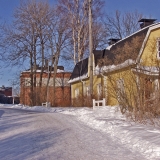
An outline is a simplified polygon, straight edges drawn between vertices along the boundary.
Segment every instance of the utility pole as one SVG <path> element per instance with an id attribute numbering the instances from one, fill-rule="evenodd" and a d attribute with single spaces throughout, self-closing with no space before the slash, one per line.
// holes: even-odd
<path id="1" fill-rule="evenodd" d="M 93 43 L 92 39 L 93 41 L 92 34 L 92 0 L 89 0 L 89 46 L 90 60 L 90 73 L 89 71 L 90 75 L 89 74 L 90 78 L 90 95 L 92 98 L 93 92 Z"/>

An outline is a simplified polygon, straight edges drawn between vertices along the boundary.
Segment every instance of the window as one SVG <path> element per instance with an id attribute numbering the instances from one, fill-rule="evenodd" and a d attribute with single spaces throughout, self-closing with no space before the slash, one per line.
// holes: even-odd
<path id="1" fill-rule="evenodd" d="M 160 59 L 160 38 L 158 38 L 157 41 L 157 58 Z"/>
<path id="2" fill-rule="evenodd" d="M 124 81 L 121 77 L 118 81 L 117 79 L 117 87 L 120 91 L 124 93 Z"/>
<path id="3" fill-rule="evenodd" d="M 79 89 L 77 89 L 79 88 L 75 89 L 75 98 L 78 98 L 79 94 Z"/>
<path id="4" fill-rule="evenodd" d="M 158 98 L 159 96 L 159 81 L 160 80 L 156 79 L 154 81 L 154 98 Z"/>
<path id="5" fill-rule="evenodd" d="M 98 100 L 102 95 L 102 87 L 100 83 L 98 85 L 97 83 L 97 88 Z"/>
<path id="6" fill-rule="evenodd" d="M 145 98 L 148 99 L 152 98 L 153 96 L 153 87 L 152 80 L 149 78 L 145 78 Z"/>
<path id="7" fill-rule="evenodd" d="M 147 80 L 146 78 L 145 89 L 145 98 L 148 99 L 156 98 L 158 96 L 159 92 L 159 80 L 158 79 L 152 80 L 148 78 Z"/>
<path id="8" fill-rule="evenodd" d="M 84 91 L 83 92 L 84 96 L 89 96 L 90 94 L 90 87 L 88 86 L 84 86 Z"/>
<path id="9" fill-rule="evenodd" d="M 25 86 L 27 86 L 27 87 L 31 85 L 30 78 L 25 78 Z"/>
<path id="10" fill-rule="evenodd" d="M 117 80 L 117 95 L 118 101 L 122 100 L 125 92 L 124 87 L 124 80 L 121 78 Z"/>
<path id="11" fill-rule="evenodd" d="M 89 86 L 86 86 L 86 95 L 89 96 L 90 94 L 90 90 Z"/>
<path id="12" fill-rule="evenodd" d="M 159 81 L 160 80 L 156 79 L 154 81 L 154 90 L 157 91 L 159 90 Z"/>

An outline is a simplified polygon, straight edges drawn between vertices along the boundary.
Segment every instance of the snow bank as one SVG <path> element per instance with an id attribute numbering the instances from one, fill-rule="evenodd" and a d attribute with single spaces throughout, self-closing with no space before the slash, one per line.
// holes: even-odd
<path id="1" fill-rule="evenodd" d="M 85 108 L 74 111 L 75 113 L 69 111 L 65 111 L 62 113 L 68 114 L 77 115 L 79 120 L 83 122 L 93 128 L 105 133 L 109 134 L 113 140 L 117 142 L 118 141 L 124 145 L 128 148 L 133 151 L 138 151 L 145 157 L 150 160 L 153 159 L 160 159 L 160 139 L 159 132 L 160 134 L 160 129 L 156 128 L 152 126 L 146 126 L 139 124 L 134 124 L 136 123 L 126 121 L 125 117 L 119 112 L 117 107 L 112 107 L 109 106 L 105 107 L 100 107 L 93 111 Z"/>
<path id="2" fill-rule="evenodd" d="M 0 106 L 5 107 L 31 110 L 43 112 L 59 112 L 63 114 L 74 115 L 80 121 L 94 129 L 107 134 L 113 139 L 111 140 L 121 143 L 128 148 L 134 152 L 138 151 L 139 152 L 147 159 L 152 160 L 160 159 L 160 128 L 157 128 L 153 126 L 137 124 L 127 121 L 125 117 L 119 111 L 117 106 L 113 107 L 108 106 L 104 107 L 98 107 L 94 110 L 90 108 L 85 107 L 81 108 L 72 108 L 74 107 L 63 108 L 59 107 L 59 108 L 44 107 L 38 106 L 32 107 L 28 107 L 21 105 L 0 105 Z"/>

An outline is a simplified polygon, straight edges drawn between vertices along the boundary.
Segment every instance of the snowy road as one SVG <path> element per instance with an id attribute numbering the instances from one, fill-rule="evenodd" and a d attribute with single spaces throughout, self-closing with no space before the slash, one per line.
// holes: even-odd
<path id="1" fill-rule="evenodd" d="M 132 152 L 120 144 L 112 141 L 109 135 L 103 133 L 93 129 L 81 122 L 77 120 L 74 116 L 70 115 L 66 115 L 59 113 L 42 113 L 17 109 L 0 108 L 0 160 L 145 160 L 145 158 L 139 153 Z"/>

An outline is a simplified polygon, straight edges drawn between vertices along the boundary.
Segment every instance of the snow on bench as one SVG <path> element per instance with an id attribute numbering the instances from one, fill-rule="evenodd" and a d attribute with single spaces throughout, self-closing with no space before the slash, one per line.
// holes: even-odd
<path id="1" fill-rule="evenodd" d="M 97 100 L 93 99 L 93 109 L 95 109 L 97 107 L 101 106 L 105 106 L 105 98 L 102 99 L 104 100 Z"/>

